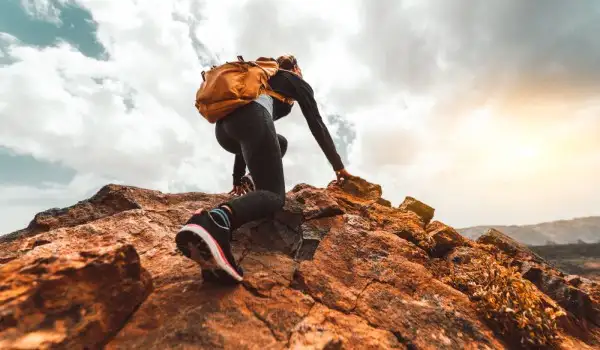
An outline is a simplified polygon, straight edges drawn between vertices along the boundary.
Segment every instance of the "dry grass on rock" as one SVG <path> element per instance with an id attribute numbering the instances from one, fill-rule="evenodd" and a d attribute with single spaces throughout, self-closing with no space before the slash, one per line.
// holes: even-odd
<path id="1" fill-rule="evenodd" d="M 500 263 L 506 256 L 495 257 L 487 252 L 480 251 L 475 254 L 475 250 L 468 248 L 461 248 L 455 254 L 454 263 L 448 263 L 449 271 L 443 281 L 464 292 L 476 303 L 477 309 L 496 332 L 516 345 L 526 348 L 551 347 L 559 341 L 557 319 L 566 315 L 561 308 L 542 294 L 533 284 L 522 277 L 516 267 L 506 267 Z"/>

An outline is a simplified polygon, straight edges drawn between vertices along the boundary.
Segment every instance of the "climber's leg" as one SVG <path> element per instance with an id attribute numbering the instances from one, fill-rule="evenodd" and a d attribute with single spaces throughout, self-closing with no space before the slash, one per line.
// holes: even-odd
<path id="1" fill-rule="evenodd" d="M 272 117 L 264 107 L 257 103 L 250 103 L 218 122 L 216 127 L 240 144 L 243 155 L 256 186 L 256 190 L 222 204 L 213 210 L 212 221 L 210 215 L 199 213 L 205 217 L 198 217 L 199 222 L 195 222 L 195 214 L 177 235 L 177 245 L 188 258 L 193 255 L 187 247 L 190 243 L 199 250 L 199 255 L 212 261 L 198 261 L 201 265 L 212 267 L 217 266 L 239 282 L 241 273 L 235 264 L 229 243 L 230 231 L 248 222 L 267 217 L 283 207 L 285 200 L 285 189 L 283 169 L 280 147 Z M 219 246 L 225 253 L 224 260 L 228 261 L 230 269 L 223 261 L 219 261 L 218 250 Z M 221 228 L 216 228 L 210 221 L 218 223 Z M 217 235 L 220 239 L 211 240 L 211 236 Z M 233 270 L 238 270 L 238 276 Z"/>

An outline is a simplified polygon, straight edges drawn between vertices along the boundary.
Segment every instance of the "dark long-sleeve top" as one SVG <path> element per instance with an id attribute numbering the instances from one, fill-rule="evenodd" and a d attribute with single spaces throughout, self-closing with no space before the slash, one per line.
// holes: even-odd
<path id="1" fill-rule="evenodd" d="M 306 120 L 312 134 L 335 171 L 343 169 L 344 165 L 337 151 L 332 138 L 326 126 L 323 121 L 314 97 L 314 92 L 312 88 L 306 81 L 296 74 L 281 69 L 277 74 L 270 78 L 268 83 L 273 91 L 297 101 Z M 291 112 L 292 106 L 273 98 L 273 118 L 275 121 L 286 116 Z M 240 154 L 235 156 L 233 179 L 234 185 L 239 185 L 241 178 L 244 174 L 246 166 L 242 155 Z"/>

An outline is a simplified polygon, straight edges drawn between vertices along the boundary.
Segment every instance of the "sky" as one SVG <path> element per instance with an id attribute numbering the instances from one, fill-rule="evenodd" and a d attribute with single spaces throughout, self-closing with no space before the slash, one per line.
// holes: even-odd
<path id="1" fill-rule="evenodd" d="M 482 2 L 467 0 L 331 0 L 327 1 L 241 0 L 118 0 L 2 0 L 0 8 L 0 234 L 25 227 L 36 213 L 52 207 L 65 207 L 87 198 L 108 182 L 172 192 L 197 191 L 220 193 L 230 191 L 234 156 L 221 149 L 214 137 L 214 126 L 206 122 L 194 107 L 194 95 L 201 81 L 200 71 L 241 55 L 248 59 L 292 53 L 297 57 L 348 171 L 383 187 L 384 196 L 398 206 L 406 196 L 413 196 L 436 208 L 436 218 L 456 227 L 490 224 L 526 224 L 600 214 L 600 42 L 595 38 L 600 29 L 600 2 L 588 0 L 572 3 L 555 0 L 493 0 Z M 299 182 L 323 186 L 336 177 L 296 105 L 290 115 L 276 123 L 276 129 L 290 141 L 284 165 L 287 190 Z"/>

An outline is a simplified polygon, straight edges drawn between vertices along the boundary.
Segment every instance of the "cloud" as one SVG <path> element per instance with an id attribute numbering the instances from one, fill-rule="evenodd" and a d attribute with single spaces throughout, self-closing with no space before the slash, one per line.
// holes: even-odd
<path id="1" fill-rule="evenodd" d="M 96 23 L 96 40 L 105 50 L 104 57 L 87 57 L 68 42 L 45 48 L 29 46 L 3 33 L 0 37 L 0 115 L 0 145 L 102 179 L 169 191 L 200 190 L 220 193 L 229 189 L 234 156 L 221 149 L 215 140 L 213 126 L 203 120 L 192 105 L 202 70 L 241 54 L 247 58 L 294 53 L 298 58 L 308 82 L 313 86 L 322 115 L 331 130 L 351 172 L 383 185 L 385 196 L 396 204 L 406 195 L 413 195 L 435 206 L 440 217 L 457 226 L 485 223 L 533 222 L 590 213 L 600 194 L 592 184 L 594 176 L 600 176 L 598 100 L 597 90 L 600 80 L 595 68 L 600 57 L 600 46 L 594 36 L 600 25 L 595 19 L 600 9 L 596 2 L 584 1 L 575 6 L 554 0 L 525 2 L 513 0 L 476 3 L 469 1 L 293 1 L 255 0 L 233 1 L 156 0 L 143 2 L 86 0 L 58 1 L 25 1 L 32 12 L 53 19 L 62 6 L 83 6 Z M 311 134 L 297 106 L 290 116 L 276 123 L 278 131 L 289 139 L 289 149 L 284 161 L 287 187 L 305 181 L 322 187 L 334 177 L 330 167 Z"/>
<path id="2" fill-rule="evenodd" d="M 549 82 L 571 88 L 568 84 L 597 86 L 599 76 L 595 68 L 600 52 L 600 45 L 594 37 L 600 26 L 596 20 L 600 7 L 596 1 L 584 1 L 575 6 L 557 0 L 524 2 L 516 0 L 475 3 L 465 0 L 444 3 L 437 1 L 362 1 L 363 15 L 359 35 L 352 37 L 352 45 L 356 48 L 368 47 L 368 50 L 359 49 L 355 51 L 362 61 L 371 63 L 374 79 L 382 81 L 392 87 L 407 89 L 411 91 L 428 91 L 444 85 L 483 89 L 486 94 L 499 88 L 523 86 L 544 89 L 544 85 Z"/>
<path id="3" fill-rule="evenodd" d="M 330 114 L 326 116 L 329 123 L 329 129 L 337 149 L 343 162 L 348 163 L 349 150 L 353 145 L 356 138 L 356 134 L 355 125 L 342 116 L 335 114 Z"/>
<path id="4" fill-rule="evenodd" d="M 31 185 L 0 185 L 0 207 L 2 211 L 2 219 L 0 222 L 0 234 L 7 233 L 23 228 L 32 220 L 34 214 L 55 207 L 65 207 L 70 206 L 83 199 L 89 197 L 107 183 L 107 179 L 91 174 L 81 174 L 76 176 L 69 182 L 65 184 L 45 183 L 41 183 L 37 186 Z"/>
<path id="5" fill-rule="evenodd" d="M 70 0 L 20 0 L 21 4 L 27 13 L 29 15 L 36 18 L 47 22 L 56 23 L 56 24 L 60 23 L 60 15 L 61 7 L 66 4 Z"/>
<path id="6" fill-rule="evenodd" d="M 11 43 L 9 55 L 16 62 L 0 70 L 0 88 L 3 98 L 0 105 L 4 128 L 0 132 L 0 139 L 5 147 L 43 159 L 60 162 L 81 172 L 90 172 L 142 185 L 169 189 L 168 178 L 175 178 L 190 163 L 200 166 L 202 161 L 215 161 L 216 142 L 210 136 L 211 128 L 203 123 L 193 106 L 193 96 L 198 83 L 198 73 L 201 69 L 192 47 L 187 26 L 173 19 L 169 8 L 148 4 L 137 7 L 117 6 L 92 1 L 85 2 L 98 24 L 98 36 L 110 58 L 103 60 L 87 57 L 66 43 L 53 47 L 40 49 Z M 132 17 L 126 17 L 128 8 Z"/>

